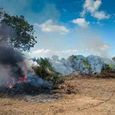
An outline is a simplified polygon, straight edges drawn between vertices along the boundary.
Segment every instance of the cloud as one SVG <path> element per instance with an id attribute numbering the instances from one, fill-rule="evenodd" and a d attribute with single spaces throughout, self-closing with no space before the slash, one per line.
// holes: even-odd
<path id="1" fill-rule="evenodd" d="M 36 49 L 38 50 L 34 50 L 31 54 L 32 57 L 52 57 L 53 55 L 57 55 L 61 57 L 67 57 L 74 54 L 77 54 L 78 50 L 74 49 L 65 50 L 59 51 L 55 50 L 43 49 Z"/>
<path id="2" fill-rule="evenodd" d="M 101 0 L 94 0 L 96 1 L 92 0 L 85 0 L 84 9 L 91 12 L 94 12 L 98 10 L 102 3 Z"/>
<path id="3" fill-rule="evenodd" d="M 83 18 L 86 13 L 90 13 L 92 17 L 93 16 L 95 18 L 99 19 L 100 20 L 105 19 L 109 19 L 110 17 L 111 16 L 106 13 L 107 12 L 101 11 L 99 9 L 102 4 L 102 1 L 100 0 L 85 0 L 85 2 L 83 6 L 83 10 L 81 14 L 81 15 Z"/>
<path id="4" fill-rule="evenodd" d="M 106 13 L 102 11 L 98 12 L 95 12 L 93 15 L 94 17 L 100 20 L 105 19 L 109 19 L 110 16 L 108 15 L 106 15 Z"/>
<path id="5" fill-rule="evenodd" d="M 45 22 L 39 25 L 40 24 L 35 24 L 35 26 L 40 28 L 43 32 L 56 32 L 64 34 L 62 33 L 68 33 L 69 31 L 65 26 L 59 25 L 53 22 L 53 20 L 49 19 L 51 20 L 48 20 Z"/>
<path id="6" fill-rule="evenodd" d="M 74 19 L 72 22 L 78 25 L 83 28 L 87 28 L 89 24 L 90 23 L 86 21 L 85 18 L 76 18 L 78 19 Z"/>

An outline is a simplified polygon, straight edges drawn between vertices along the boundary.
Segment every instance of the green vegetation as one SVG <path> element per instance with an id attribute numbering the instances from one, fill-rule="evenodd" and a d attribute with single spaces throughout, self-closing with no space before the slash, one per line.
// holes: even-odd
<path id="1" fill-rule="evenodd" d="M 89 61 L 85 58 L 81 58 L 81 60 L 86 68 L 90 69 L 91 66 L 90 65 L 88 62 Z M 67 59 L 71 62 L 74 62 L 74 60 L 79 60 L 79 56 L 73 55 L 71 56 Z"/>
<path id="2" fill-rule="evenodd" d="M 112 69 L 110 65 L 106 64 L 105 65 L 102 70 L 102 73 L 106 73 L 111 71 Z"/>
<path id="3" fill-rule="evenodd" d="M 84 65 L 85 65 L 86 68 L 90 69 L 91 67 L 91 65 L 89 64 L 87 59 L 84 59 L 82 60 Z"/>
<path id="4" fill-rule="evenodd" d="M 115 70 L 115 64 L 109 64 L 109 67 L 112 69 L 110 70 Z"/>
<path id="5" fill-rule="evenodd" d="M 14 32 L 14 33 L 11 37 L 9 36 L 10 37 L 10 41 L 12 45 L 16 48 L 23 49 L 21 50 L 27 51 L 25 50 L 30 50 L 31 47 L 34 47 L 35 43 L 36 43 L 38 42 L 34 39 L 37 37 L 34 37 L 34 32 L 33 25 L 29 24 L 25 19 L 24 16 L 19 16 L 15 15 L 17 16 L 12 16 L 7 13 L 2 9 L 0 9 L 0 24 L 3 24 L 7 26 L 12 28 Z"/>
<path id="6" fill-rule="evenodd" d="M 72 62 L 72 61 L 77 59 L 77 56 L 75 55 L 71 55 L 73 56 L 69 56 L 68 60 L 71 62 Z"/>
<path id="7" fill-rule="evenodd" d="M 34 70 L 36 74 L 43 78 L 44 79 L 50 81 L 52 81 L 54 85 L 58 85 L 57 84 L 62 82 L 63 81 L 62 78 L 59 73 L 56 72 L 52 66 L 47 58 L 39 58 L 41 59 L 37 59 L 37 63 L 40 65 L 37 67 L 33 67 Z"/>

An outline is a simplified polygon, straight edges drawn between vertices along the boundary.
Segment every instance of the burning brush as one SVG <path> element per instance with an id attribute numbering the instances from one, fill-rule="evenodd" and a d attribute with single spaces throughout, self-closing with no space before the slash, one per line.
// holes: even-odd
<path id="1" fill-rule="evenodd" d="M 27 73 L 26 64 L 25 64 L 23 55 L 18 51 L 12 48 L 7 46 L 8 47 L 4 46 L 0 46 L 0 85 L 3 86 L 3 85 L 11 88 L 12 87 L 17 83 L 19 83 L 27 81 Z"/>

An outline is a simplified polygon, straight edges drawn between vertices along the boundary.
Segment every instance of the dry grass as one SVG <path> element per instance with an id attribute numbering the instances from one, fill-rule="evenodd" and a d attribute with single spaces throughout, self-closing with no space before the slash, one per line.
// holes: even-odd
<path id="1" fill-rule="evenodd" d="M 75 87 L 75 89 L 79 92 L 77 93 L 72 93 L 68 95 L 69 94 L 64 93 L 63 98 L 55 101 L 43 103 L 40 103 L 26 102 L 22 100 L 7 98 L 0 98 L 0 115 L 115 115 L 115 79 L 95 79 L 97 78 L 90 79 L 92 78 L 86 79 L 77 78 L 73 78 L 65 81 L 65 86 L 62 87 L 62 92 L 60 93 L 63 93 L 63 87 L 69 86 L 71 90 L 72 89 Z"/>

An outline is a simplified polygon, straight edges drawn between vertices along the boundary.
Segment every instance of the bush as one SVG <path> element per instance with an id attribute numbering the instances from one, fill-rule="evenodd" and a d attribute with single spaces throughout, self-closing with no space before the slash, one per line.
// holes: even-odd
<path id="1" fill-rule="evenodd" d="M 52 81 L 54 85 L 58 85 L 57 84 L 62 82 L 63 81 L 59 73 L 55 71 L 51 64 L 47 58 L 41 58 L 36 60 L 39 65 L 40 66 L 34 67 L 33 68 L 36 74 L 45 80 Z"/>
<path id="2" fill-rule="evenodd" d="M 115 69 L 114 71 L 111 65 L 109 65 L 105 64 L 105 65 L 102 70 L 101 74 L 96 77 L 103 78 L 115 78 Z"/>
<path id="3" fill-rule="evenodd" d="M 102 73 L 106 72 L 110 72 L 112 70 L 111 65 L 105 64 L 102 69 Z"/>

